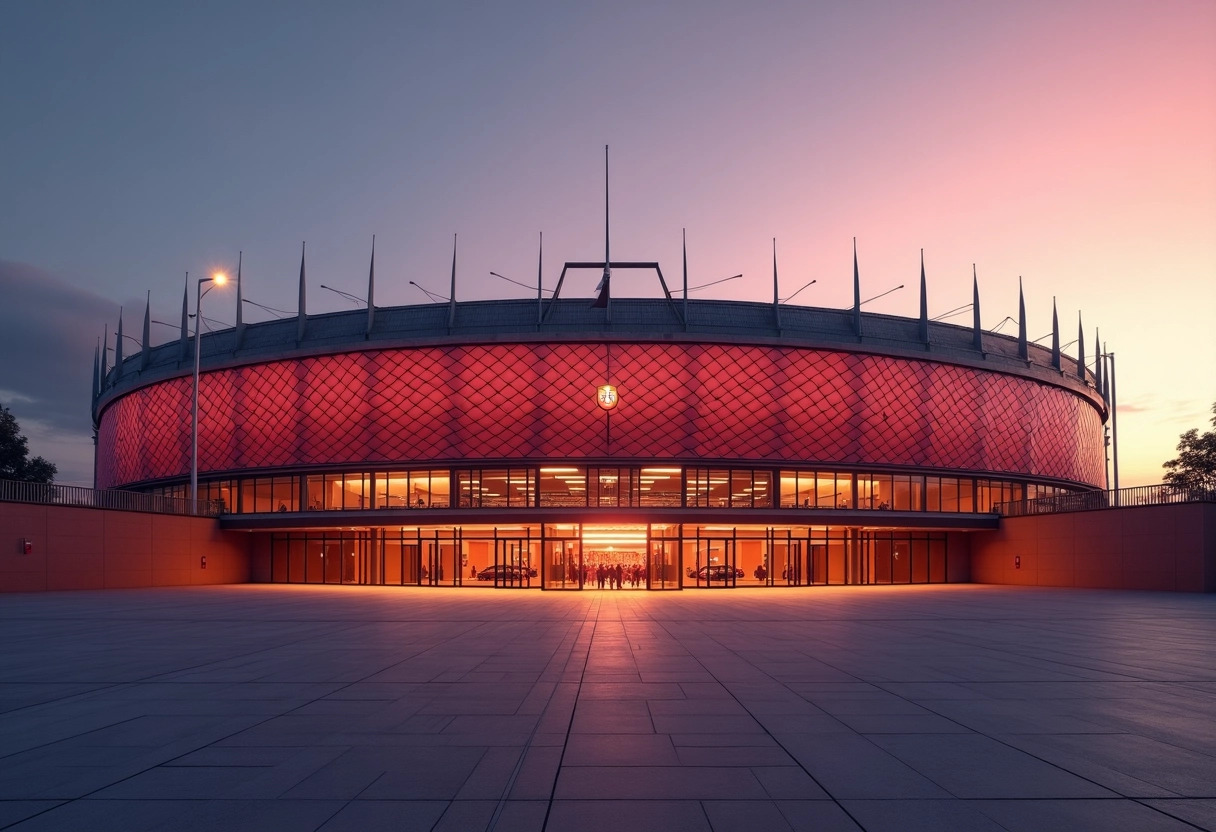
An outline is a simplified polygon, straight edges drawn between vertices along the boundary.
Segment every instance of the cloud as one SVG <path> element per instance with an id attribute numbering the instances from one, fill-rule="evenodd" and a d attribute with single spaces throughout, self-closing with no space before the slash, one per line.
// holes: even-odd
<path id="1" fill-rule="evenodd" d="M 60 482 L 91 481 L 92 425 L 90 410 L 93 360 L 102 325 L 117 318 L 118 305 L 94 292 L 74 286 L 48 271 L 26 264 L 0 260 L 0 342 L 0 355 L 5 356 L 3 374 L 0 380 L 0 401 L 12 410 L 30 441 L 30 454 L 41 455 L 60 466 Z"/>

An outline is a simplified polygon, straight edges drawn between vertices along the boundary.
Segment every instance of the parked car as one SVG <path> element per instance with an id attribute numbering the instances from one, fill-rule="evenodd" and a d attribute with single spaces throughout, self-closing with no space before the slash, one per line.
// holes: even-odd
<path id="1" fill-rule="evenodd" d="M 507 582 L 524 580 L 537 575 L 537 571 L 528 567 L 509 564 L 496 564 L 485 568 L 477 573 L 477 581 L 494 581 Z"/>
<path id="2" fill-rule="evenodd" d="M 717 564 L 713 565 L 705 565 L 690 574 L 690 577 L 694 577 L 703 581 L 726 581 L 733 577 L 738 578 L 744 577 L 744 571 L 740 568 L 731 566 L 724 564 Z"/>

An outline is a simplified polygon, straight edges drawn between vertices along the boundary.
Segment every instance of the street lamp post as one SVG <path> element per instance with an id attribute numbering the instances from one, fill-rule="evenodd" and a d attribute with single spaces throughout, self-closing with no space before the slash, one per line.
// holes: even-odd
<path id="1" fill-rule="evenodd" d="M 194 352 L 193 389 L 191 439 L 191 486 L 192 514 L 197 516 L 198 496 L 198 419 L 200 359 L 200 347 L 201 299 L 205 294 L 202 289 L 203 283 L 212 283 L 218 286 L 224 285 L 227 280 L 226 274 L 218 272 L 211 276 L 198 279 L 196 297 Z"/>

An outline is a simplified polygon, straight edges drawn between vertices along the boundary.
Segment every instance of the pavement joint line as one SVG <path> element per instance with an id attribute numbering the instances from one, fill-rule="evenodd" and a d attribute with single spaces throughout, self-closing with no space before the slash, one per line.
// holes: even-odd
<path id="1" fill-rule="evenodd" d="M 560 687 L 560 681 L 553 682 L 553 687 L 550 691 L 531 731 L 523 744 L 517 760 L 500 796 L 491 819 L 486 828 L 486 832 L 493 832 L 501 817 L 511 792 L 518 778 L 530 749 L 544 717 L 544 712 L 553 701 Z M 553 664 L 560 661 L 564 664 L 568 660 L 563 651 L 568 642 L 571 650 L 577 642 L 578 631 L 582 629 L 578 623 L 570 622 L 562 639 L 555 648 L 538 677 L 538 682 Z"/>
<path id="2" fill-rule="evenodd" d="M 579 679 L 576 687 L 568 721 L 546 808 L 545 816 L 540 831 L 545 832 L 548 826 L 554 804 L 557 783 L 560 778 L 576 714 L 578 710 L 580 697 L 590 659 L 604 600 L 602 594 L 593 597 L 594 618 L 588 623 L 585 616 L 579 631 L 590 630 L 586 642 L 586 650 L 583 656 Z"/>

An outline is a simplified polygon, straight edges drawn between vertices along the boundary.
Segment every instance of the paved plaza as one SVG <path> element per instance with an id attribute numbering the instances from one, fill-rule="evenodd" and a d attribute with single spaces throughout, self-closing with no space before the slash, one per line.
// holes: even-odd
<path id="1" fill-rule="evenodd" d="M 536 591 L 247 585 L 0 596 L 0 828 L 15 830 L 483 830 L 716 830 L 900 830 L 1216 830 L 1216 596 L 956 585 L 711 591 L 543 593 Z"/>

